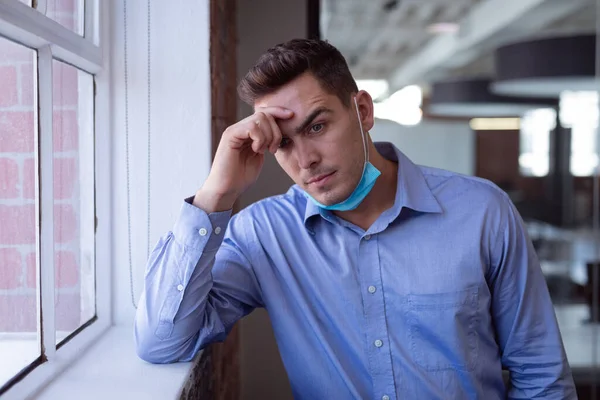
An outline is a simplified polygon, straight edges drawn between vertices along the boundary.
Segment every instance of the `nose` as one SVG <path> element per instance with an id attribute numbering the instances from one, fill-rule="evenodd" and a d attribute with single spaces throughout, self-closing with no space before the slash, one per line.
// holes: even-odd
<path id="1" fill-rule="evenodd" d="M 297 138 L 294 148 L 295 152 L 295 156 L 299 167 L 302 169 L 310 169 L 314 167 L 320 160 L 320 158 L 316 148 L 310 141 L 302 140 L 305 138 Z"/>

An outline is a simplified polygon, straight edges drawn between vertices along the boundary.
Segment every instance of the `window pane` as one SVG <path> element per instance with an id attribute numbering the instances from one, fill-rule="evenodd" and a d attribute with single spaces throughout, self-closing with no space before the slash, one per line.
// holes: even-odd
<path id="1" fill-rule="evenodd" d="M 54 187 L 55 293 L 56 331 L 57 343 L 61 342 L 64 338 L 95 315 L 93 255 L 93 166 L 92 123 L 93 82 L 90 75 L 59 61 L 53 61 L 53 103 Z"/>
<path id="2" fill-rule="evenodd" d="M 36 261 L 36 212 L 34 135 L 34 51 L 4 39 L 0 38 L 0 256 L 0 387 L 21 370 L 40 356 L 40 338 L 38 328 Z"/>
<path id="3" fill-rule="evenodd" d="M 521 120 L 520 145 L 519 168 L 521 175 L 529 177 L 542 177 L 548 175 L 550 164 L 549 154 L 550 148 L 550 133 L 556 126 L 556 112 L 551 109 L 539 109 L 525 113 Z"/>
<path id="4" fill-rule="evenodd" d="M 83 0 L 47 0 L 46 16 L 57 22 L 67 28 L 78 34 L 83 35 L 84 30 L 83 25 L 84 18 L 83 16 L 84 4 Z"/>

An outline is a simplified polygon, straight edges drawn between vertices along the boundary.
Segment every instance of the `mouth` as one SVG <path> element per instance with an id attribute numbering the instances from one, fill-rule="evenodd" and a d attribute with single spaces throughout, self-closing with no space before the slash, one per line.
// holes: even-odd
<path id="1" fill-rule="evenodd" d="M 312 178 L 306 182 L 308 186 L 309 185 L 314 185 L 319 186 L 324 184 L 328 181 L 330 177 L 334 175 L 336 171 L 327 174 L 323 174 Z"/>

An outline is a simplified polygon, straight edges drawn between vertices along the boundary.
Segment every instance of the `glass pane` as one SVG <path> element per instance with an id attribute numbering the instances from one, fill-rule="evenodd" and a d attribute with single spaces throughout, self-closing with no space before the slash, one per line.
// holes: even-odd
<path id="1" fill-rule="evenodd" d="M 46 16 L 57 22 L 61 25 L 69 29 L 78 34 L 83 35 L 84 29 L 83 24 L 84 18 L 83 16 L 84 4 L 83 0 L 47 0 Z"/>
<path id="2" fill-rule="evenodd" d="M 39 316 L 37 308 L 36 247 L 35 175 L 34 124 L 34 51 L 4 39 L 0 38 L 0 112 L 0 387 L 21 370 L 40 356 Z"/>
<path id="3" fill-rule="evenodd" d="M 92 80 L 90 75 L 59 61 L 53 61 L 53 110 L 54 162 L 55 288 L 56 331 L 57 344 L 95 315 L 94 299 L 93 240 L 93 219 L 88 216 L 93 214 L 93 155 L 89 155 L 92 132 Z"/>

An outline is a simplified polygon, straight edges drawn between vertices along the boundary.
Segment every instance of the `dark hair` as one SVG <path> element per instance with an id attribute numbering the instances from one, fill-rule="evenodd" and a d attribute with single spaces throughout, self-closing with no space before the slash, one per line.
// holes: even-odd
<path id="1" fill-rule="evenodd" d="M 337 96 L 347 108 L 350 104 L 350 94 L 358 91 L 356 83 L 350 72 L 347 62 L 339 50 L 326 41 L 310 39 L 294 39 L 275 46 L 267 50 L 247 73 L 238 86 L 238 94 L 243 101 L 252 106 L 257 99 L 272 92 L 306 72 L 311 73 L 317 80 L 323 89 L 329 93 Z"/>

